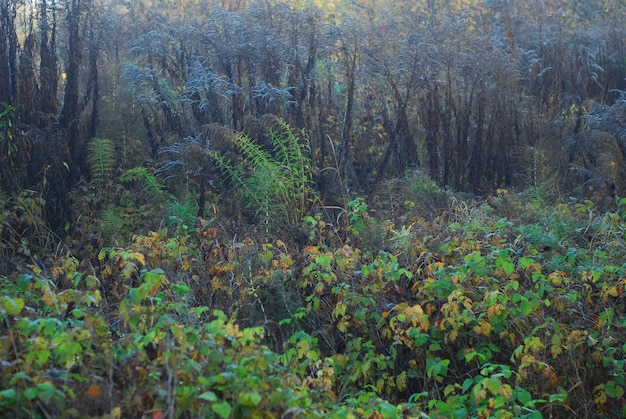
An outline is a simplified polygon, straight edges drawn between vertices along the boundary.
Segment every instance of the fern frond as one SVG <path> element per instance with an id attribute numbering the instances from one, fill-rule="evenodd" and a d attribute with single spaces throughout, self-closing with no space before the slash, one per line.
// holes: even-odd
<path id="1" fill-rule="evenodd" d="M 113 141 L 109 139 L 99 138 L 93 138 L 88 146 L 87 163 L 88 163 L 92 179 L 96 183 L 101 184 L 108 180 L 113 170 L 115 163 L 115 149 Z"/>
<path id="2" fill-rule="evenodd" d="M 223 156 L 216 152 L 213 152 L 212 155 L 216 163 L 220 168 L 227 179 L 243 188 L 242 193 L 246 199 L 248 199 L 256 205 L 261 205 L 261 202 L 254 192 L 249 186 L 249 182 L 246 181 L 243 169 L 240 165 L 236 166 L 233 165 L 230 160 L 226 160 Z"/>
<path id="3" fill-rule="evenodd" d="M 120 238 L 128 233 L 128 229 L 126 224 L 126 220 L 122 212 L 115 208 L 108 208 L 104 210 L 100 219 L 101 233 L 103 238 L 108 242 Z"/>
<path id="4" fill-rule="evenodd" d="M 128 170 L 122 174 L 121 179 L 124 182 L 140 182 L 142 186 L 145 190 L 158 196 L 163 194 L 163 189 L 162 185 L 158 182 L 154 174 L 150 173 L 146 168 L 142 167 L 135 167 Z"/>
<path id="5" fill-rule="evenodd" d="M 243 135 L 239 135 L 234 138 L 235 145 L 241 150 L 243 156 L 247 158 L 252 170 L 255 170 L 273 165 L 272 158 L 268 152 L 264 150 L 261 146 L 248 137 Z"/>
<path id="6" fill-rule="evenodd" d="M 185 228 L 189 228 L 194 225 L 198 211 L 198 202 L 194 199 L 192 195 L 188 193 L 183 201 L 180 201 L 172 195 L 168 202 L 167 207 L 168 225 L 181 226 Z"/>
<path id="7" fill-rule="evenodd" d="M 259 118 L 248 122 L 255 131 L 260 126 L 267 126 L 265 133 L 268 143 L 264 146 L 247 136 L 240 134 L 233 137 L 233 143 L 245 162 L 235 166 L 216 151 L 213 155 L 216 163 L 222 170 L 224 176 L 238 185 L 242 197 L 247 201 L 246 206 L 254 209 L 257 216 L 266 224 L 286 223 L 290 225 L 299 224 L 308 209 L 313 194 L 309 144 L 303 131 L 295 131 L 285 122 L 275 117 L 269 117 L 264 119 Z"/>

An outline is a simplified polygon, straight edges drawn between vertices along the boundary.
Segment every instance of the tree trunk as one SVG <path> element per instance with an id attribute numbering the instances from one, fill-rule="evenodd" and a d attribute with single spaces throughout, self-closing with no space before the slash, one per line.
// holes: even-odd
<path id="1" fill-rule="evenodd" d="M 5 0 L 0 3 L 0 103 L 13 104 L 16 94 L 17 82 L 16 84 L 17 70 L 17 37 L 14 24 L 16 15 L 15 2 L 11 2 Z"/>
<path id="2" fill-rule="evenodd" d="M 82 54 L 82 45 L 79 32 L 79 25 L 81 8 L 80 5 L 80 0 L 71 0 L 67 16 L 68 30 L 68 56 L 66 66 L 66 82 L 63 108 L 61 113 L 60 124 L 65 131 L 71 159 L 70 170 L 70 176 L 73 181 L 78 181 L 83 173 L 85 168 L 84 145 L 79 139 L 79 127 L 80 111 L 78 106 L 79 84 L 79 70 Z"/>
<path id="3" fill-rule="evenodd" d="M 100 40 L 96 39 L 97 35 L 94 26 L 94 21 L 93 10 L 89 14 L 89 30 L 89 83 L 87 95 L 88 93 L 90 95 L 89 99 L 91 103 L 91 112 L 87 129 L 87 138 L 93 138 L 96 136 L 98 123 L 99 111 L 99 74 L 98 67 L 99 45 Z"/>
<path id="4" fill-rule="evenodd" d="M 356 78 L 357 56 L 356 51 L 352 51 L 346 59 L 345 68 L 345 74 L 347 82 L 347 91 L 346 104 L 342 129 L 342 155 L 341 153 L 344 179 L 349 179 L 348 174 L 352 171 L 348 169 L 350 166 L 350 155 L 353 119 L 354 102 L 356 86 Z"/>

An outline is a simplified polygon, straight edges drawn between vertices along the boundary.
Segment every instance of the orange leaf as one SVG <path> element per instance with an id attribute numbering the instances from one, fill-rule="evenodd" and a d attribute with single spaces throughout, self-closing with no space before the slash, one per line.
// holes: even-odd
<path id="1" fill-rule="evenodd" d="M 152 419 L 163 419 L 164 415 L 162 410 L 161 409 L 157 409 L 157 410 L 153 412 L 152 417 Z"/>
<path id="2" fill-rule="evenodd" d="M 94 397 L 98 397 L 100 394 L 100 386 L 94 384 L 90 386 L 87 392 L 89 396 Z"/>

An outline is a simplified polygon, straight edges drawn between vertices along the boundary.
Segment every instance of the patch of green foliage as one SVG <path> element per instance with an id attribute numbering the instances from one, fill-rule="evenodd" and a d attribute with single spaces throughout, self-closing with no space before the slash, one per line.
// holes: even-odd
<path id="1" fill-rule="evenodd" d="M 268 130 L 269 148 L 264 147 L 248 137 L 241 135 L 234 136 L 233 141 L 242 158 L 240 163 L 234 164 L 217 152 L 212 155 L 229 180 L 236 184 L 248 207 L 253 208 L 256 214 L 263 223 L 271 227 L 284 225 L 291 226 L 298 226 L 312 204 L 315 193 L 312 188 L 312 171 L 309 144 L 304 132 L 293 129 L 286 122 L 280 122 L 279 127 Z"/>
<path id="2" fill-rule="evenodd" d="M 585 413 L 589 417 L 623 416 L 626 381 L 626 340 L 624 202 L 618 199 L 615 211 L 599 214 L 590 203 L 543 204 L 503 191 L 485 203 L 451 198 L 433 221 L 423 219 L 408 205 L 410 216 L 374 211 L 362 197 L 350 201 L 333 226 L 318 216 L 302 216 L 305 244 L 288 237 L 233 233 L 217 211 L 211 220 L 193 219 L 193 199 L 182 203 L 160 199 L 163 187 L 150 184 L 150 174 L 142 170 L 118 186 L 111 184 L 110 197 L 119 199 L 116 209 L 124 217 L 125 238 L 78 257 L 59 254 L 39 265 L 24 265 L 0 279 L 0 322 L 6 332 L 0 337 L 2 357 L 0 409 L 15 417 L 59 416 L 160 416 L 168 414 L 225 418 L 244 417 L 467 417 L 535 418 Z M 122 205 L 133 193 L 151 210 L 160 229 L 129 235 L 143 215 Z M 6 206 L 3 218 L 13 223 L 17 216 Z M 530 209 L 517 218 L 509 216 L 525 206 Z M 105 198 L 88 194 L 97 203 Z"/>
<path id="3" fill-rule="evenodd" d="M 89 166 L 92 181 L 100 185 L 110 180 L 111 175 L 114 169 L 115 159 L 115 147 L 113 141 L 109 139 L 99 138 L 94 138 L 89 142 L 88 149 L 87 162 Z"/>

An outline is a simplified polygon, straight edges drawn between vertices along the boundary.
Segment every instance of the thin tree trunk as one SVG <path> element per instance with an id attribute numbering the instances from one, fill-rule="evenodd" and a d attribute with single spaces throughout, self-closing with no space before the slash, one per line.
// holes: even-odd
<path id="1" fill-rule="evenodd" d="M 60 124 L 65 131 L 71 159 L 70 172 L 72 181 L 78 181 L 84 170 L 84 144 L 79 142 L 79 123 L 80 113 L 78 105 L 79 85 L 79 70 L 82 54 L 82 45 L 79 32 L 79 25 L 81 8 L 80 5 L 80 0 L 71 0 L 67 16 L 68 26 L 68 57 L 66 67 L 66 82 L 63 108 L 61 114 Z"/>
<path id="2" fill-rule="evenodd" d="M 17 37 L 14 24 L 16 11 L 15 8 L 15 2 L 10 2 L 5 0 L 0 3 L 0 103 L 13 104 L 15 99 L 17 86 L 16 80 L 17 74 Z"/>
<path id="3" fill-rule="evenodd" d="M 46 0 L 41 0 L 40 7 L 40 22 L 39 26 L 40 36 L 40 79 L 39 111 L 42 117 L 40 122 L 43 129 L 56 117 L 58 105 L 57 99 L 58 79 L 58 60 L 56 54 L 56 9 L 52 9 L 51 17 L 53 22 L 50 26 Z"/>

